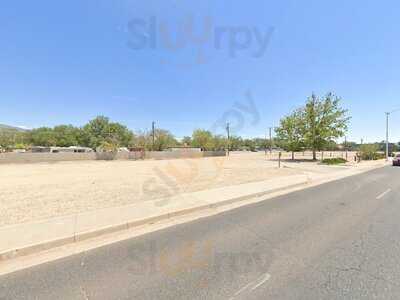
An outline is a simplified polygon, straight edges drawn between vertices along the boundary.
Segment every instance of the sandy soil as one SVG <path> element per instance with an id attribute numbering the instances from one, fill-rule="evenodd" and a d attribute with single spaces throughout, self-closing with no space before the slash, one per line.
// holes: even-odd
<path id="1" fill-rule="evenodd" d="M 277 169 L 276 156 L 270 157 L 260 153 L 232 153 L 230 157 L 152 161 L 97 161 L 0 165 L 0 226 L 25 222 L 109 207 L 129 204 L 170 195 L 263 180 L 279 176 L 288 176 L 308 172 L 333 172 L 335 168 L 324 166 L 320 166 L 315 163 L 307 162 L 282 162 L 283 168 Z M 303 156 L 298 154 L 298 159 L 309 158 Z M 285 154 L 284 158 L 289 158 L 290 154 Z"/>

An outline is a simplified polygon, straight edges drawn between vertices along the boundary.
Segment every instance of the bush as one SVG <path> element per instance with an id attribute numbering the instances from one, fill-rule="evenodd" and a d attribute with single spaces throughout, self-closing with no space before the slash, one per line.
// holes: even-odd
<path id="1" fill-rule="evenodd" d="M 115 160 L 118 153 L 118 146 L 115 144 L 105 141 L 103 141 L 100 146 L 96 149 L 96 159 L 99 160 Z"/>
<path id="2" fill-rule="evenodd" d="M 360 155 L 362 160 L 376 160 L 385 158 L 385 154 L 381 153 L 378 152 L 379 149 L 377 145 L 373 144 L 364 144 L 366 145 L 362 145 L 360 151 Z"/>
<path id="3" fill-rule="evenodd" d="M 322 162 L 323 164 L 332 165 L 342 164 L 347 162 L 346 159 L 342 158 L 330 158 L 328 159 L 324 159 Z"/>
<path id="4" fill-rule="evenodd" d="M 98 152 L 117 152 L 118 150 L 118 145 L 110 142 L 105 141 L 104 140 L 96 150 Z"/>
<path id="5" fill-rule="evenodd" d="M 117 157 L 118 152 L 96 152 L 96 159 L 99 160 L 115 160 Z"/>

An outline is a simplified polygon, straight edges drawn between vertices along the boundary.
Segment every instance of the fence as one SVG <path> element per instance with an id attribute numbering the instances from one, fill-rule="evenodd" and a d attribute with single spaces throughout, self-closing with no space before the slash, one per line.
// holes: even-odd
<path id="1" fill-rule="evenodd" d="M 95 160 L 96 158 L 96 153 L 0 153 L 0 163 L 30 163 L 49 162 L 70 161 L 74 161 Z"/>
<path id="2" fill-rule="evenodd" d="M 128 160 L 151 159 L 155 159 L 160 160 L 167 159 L 196 158 L 218 156 L 225 156 L 225 151 L 208 151 L 204 152 L 184 151 L 161 151 L 147 152 L 135 151 L 133 152 L 103 153 L 25 153 L 0 153 L 0 164 L 15 163 L 32 163 L 51 162 L 74 161 L 106 160 Z"/>

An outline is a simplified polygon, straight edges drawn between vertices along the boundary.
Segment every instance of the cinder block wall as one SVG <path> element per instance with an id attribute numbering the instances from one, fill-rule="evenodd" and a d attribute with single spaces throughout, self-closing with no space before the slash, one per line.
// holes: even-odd
<path id="1" fill-rule="evenodd" d="M 92 153 L 0 153 L 0 164 L 15 163 L 33 163 L 50 162 L 95 160 L 102 159 L 110 159 L 107 155 Z M 225 151 L 208 151 L 204 152 L 182 151 L 162 151 L 156 152 L 145 152 L 145 159 L 155 159 L 160 160 L 167 159 L 196 158 L 218 156 L 225 156 Z M 141 159 L 140 153 L 120 152 L 114 158 L 118 160 L 133 160 Z"/>
<path id="2" fill-rule="evenodd" d="M 92 160 L 96 159 L 96 153 L 0 153 L 0 163 L 32 163 L 47 162 L 70 161 Z"/>
<path id="3" fill-rule="evenodd" d="M 169 159 L 190 158 L 199 158 L 203 157 L 203 153 L 202 152 L 184 151 L 153 151 L 149 152 L 145 152 L 145 158 L 148 159 L 154 159 L 158 160 Z"/>

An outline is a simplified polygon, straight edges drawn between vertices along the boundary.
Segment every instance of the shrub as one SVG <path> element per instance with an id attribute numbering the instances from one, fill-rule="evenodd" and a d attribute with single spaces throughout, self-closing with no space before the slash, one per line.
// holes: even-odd
<path id="1" fill-rule="evenodd" d="M 347 162 L 346 159 L 342 158 L 330 158 L 328 159 L 324 159 L 322 162 L 323 164 L 332 165 L 342 164 Z"/>
<path id="2" fill-rule="evenodd" d="M 118 146 L 115 144 L 105 141 L 103 141 L 100 146 L 96 149 L 96 159 L 99 160 L 115 160 L 118 152 Z"/>
<path id="3" fill-rule="evenodd" d="M 100 144 L 100 146 L 96 149 L 98 153 L 99 152 L 117 152 L 118 150 L 118 145 L 115 144 L 110 142 L 104 141 Z"/>
<path id="4" fill-rule="evenodd" d="M 385 158 L 385 154 L 381 153 L 378 152 L 379 149 L 377 145 L 373 144 L 364 144 L 366 145 L 362 145 L 360 149 L 360 155 L 362 160 L 376 160 Z"/>

